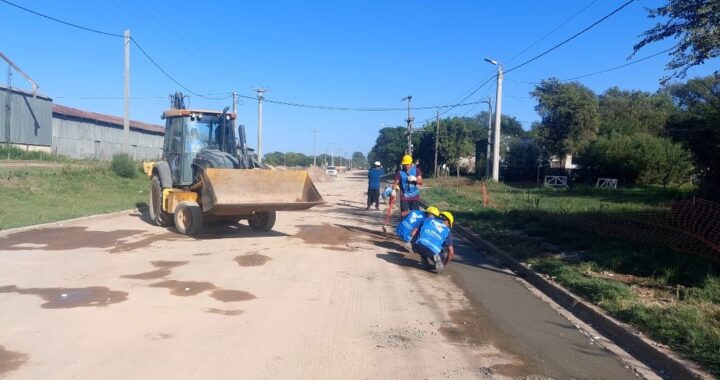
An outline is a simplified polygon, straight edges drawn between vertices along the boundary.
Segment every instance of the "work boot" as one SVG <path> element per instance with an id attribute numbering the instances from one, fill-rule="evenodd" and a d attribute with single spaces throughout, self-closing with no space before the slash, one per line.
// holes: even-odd
<path id="1" fill-rule="evenodd" d="M 410 242 L 405 242 L 404 244 L 403 242 L 403 246 L 409 253 L 413 254 L 414 252 L 412 248 L 412 246 Z"/>
<path id="2" fill-rule="evenodd" d="M 443 271 L 444 267 L 441 256 L 439 254 L 435 254 L 433 257 L 433 258 L 435 262 L 435 269 L 438 274 L 439 274 Z"/>

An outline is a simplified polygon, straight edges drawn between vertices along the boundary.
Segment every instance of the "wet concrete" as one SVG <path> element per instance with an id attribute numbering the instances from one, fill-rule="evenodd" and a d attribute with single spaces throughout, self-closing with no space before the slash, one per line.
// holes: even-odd
<path id="1" fill-rule="evenodd" d="M 121 278 L 138 279 L 144 280 L 153 279 L 157 279 L 165 277 L 172 273 L 170 269 L 162 268 L 164 269 L 160 269 L 152 271 L 135 274 L 129 275 L 122 275 Z"/>
<path id="2" fill-rule="evenodd" d="M 226 310 L 214 308 L 210 308 L 206 310 L 207 313 L 224 315 L 227 316 L 237 316 L 243 313 L 245 311 L 237 309 L 231 310 Z"/>
<path id="3" fill-rule="evenodd" d="M 267 261 L 273 260 L 269 257 L 264 255 L 258 254 L 250 254 L 246 255 L 236 256 L 234 259 L 239 265 L 244 267 L 251 266 L 257 266 L 264 265 Z"/>
<path id="4" fill-rule="evenodd" d="M 173 268 L 184 265 L 188 263 L 188 261 L 151 261 L 151 264 L 156 267 L 161 268 Z"/>
<path id="5" fill-rule="evenodd" d="M 8 286 L 0 287 L 0 293 L 15 293 L 23 295 L 35 295 L 47 301 L 40 306 L 49 309 L 58 309 L 82 307 L 102 307 L 112 304 L 126 301 L 129 293 L 120 291 L 113 291 L 106 287 L 94 286 L 96 287 L 74 288 L 30 288 L 24 289 L 14 286 Z"/>
<path id="6" fill-rule="evenodd" d="M 109 248 L 118 245 L 119 240 L 143 233 L 143 230 L 88 231 L 86 227 L 64 227 L 62 228 L 56 228 L 32 230 L 24 231 L 5 236 L 0 238 L 0 251 L 5 250 L 39 250 L 50 251 L 73 250 L 83 248 Z"/>
<path id="7" fill-rule="evenodd" d="M 464 327 L 470 326 L 469 331 L 443 332 L 451 339 L 460 339 L 466 335 L 472 339 L 483 339 L 483 333 L 495 345 L 512 354 L 522 361 L 522 365 L 505 365 L 492 368 L 494 372 L 514 377 L 531 373 L 558 379 L 632 379 L 637 377 L 629 370 L 610 352 L 593 344 L 571 324 L 543 301 L 529 292 L 515 277 L 475 250 L 465 240 L 458 237 L 455 241 L 456 259 L 447 267 L 446 272 L 465 293 L 472 303 L 471 312 L 452 313 L 451 317 L 455 322 L 465 322 Z M 473 327 L 473 320 L 479 320 L 478 327 Z M 490 328 L 486 332 L 482 325 L 486 325 Z"/>
<path id="8" fill-rule="evenodd" d="M 257 297 L 251 293 L 245 291 L 233 290 L 218 289 L 211 292 L 210 296 L 221 302 L 237 302 L 251 300 Z"/>
<path id="9" fill-rule="evenodd" d="M 18 369 L 26 363 L 28 359 L 28 355 L 22 353 L 6 350 L 4 346 L 0 345 L 0 377 L 4 374 Z"/>
<path id="10" fill-rule="evenodd" d="M 159 241 L 170 241 L 181 240 L 176 233 L 167 232 L 162 234 L 154 234 L 133 242 L 123 242 L 117 245 L 108 251 L 111 253 L 120 253 L 127 252 L 139 249 L 148 247 L 153 243 Z"/>
<path id="11" fill-rule="evenodd" d="M 172 295 L 179 296 L 193 296 L 209 290 L 217 289 L 213 283 L 209 282 L 183 281 L 169 280 L 151 284 L 148 286 L 153 287 L 166 288 L 170 290 Z"/>

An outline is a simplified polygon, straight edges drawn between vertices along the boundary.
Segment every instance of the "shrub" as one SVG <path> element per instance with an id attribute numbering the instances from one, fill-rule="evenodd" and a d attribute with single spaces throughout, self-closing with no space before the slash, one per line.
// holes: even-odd
<path id="1" fill-rule="evenodd" d="M 135 178 L 138 173 L 137 164 L 128 154 L 124 153 L 115 154 L 112 158 L 111 167 L 112 171 L 117 175 L 121 177 L 128 178 Z"/>

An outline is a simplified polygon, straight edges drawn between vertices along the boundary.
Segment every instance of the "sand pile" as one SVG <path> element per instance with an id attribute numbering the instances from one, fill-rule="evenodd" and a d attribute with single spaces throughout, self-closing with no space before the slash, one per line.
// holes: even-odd
<path id="1" fill-rule="evenodd" d="M 331 177 L 327 175 L 327 173 L 321 168 L 317 166 L 312 166 L 308 168 L 308 174 L 314 183 L 315 182 L 325 182 L 331 180 Z"/>

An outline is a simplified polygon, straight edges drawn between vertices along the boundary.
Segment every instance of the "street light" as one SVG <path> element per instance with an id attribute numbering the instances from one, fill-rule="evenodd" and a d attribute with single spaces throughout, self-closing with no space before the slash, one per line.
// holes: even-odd
<path id="1" fill-rule="evenodd" d="M 501 111 L 502 87 L 503 73 L 502 64 L 495 60 L 484 58 L 485 61 L 498 67 L 497 78 L 496 100 L 495 117 L 495 129 L 493 149 L 493 166 L 492 175 L 493 181 L 498 182 L 499 180 L 499 167 L 500 155 L 499 151 L 500 139 Z"/>

